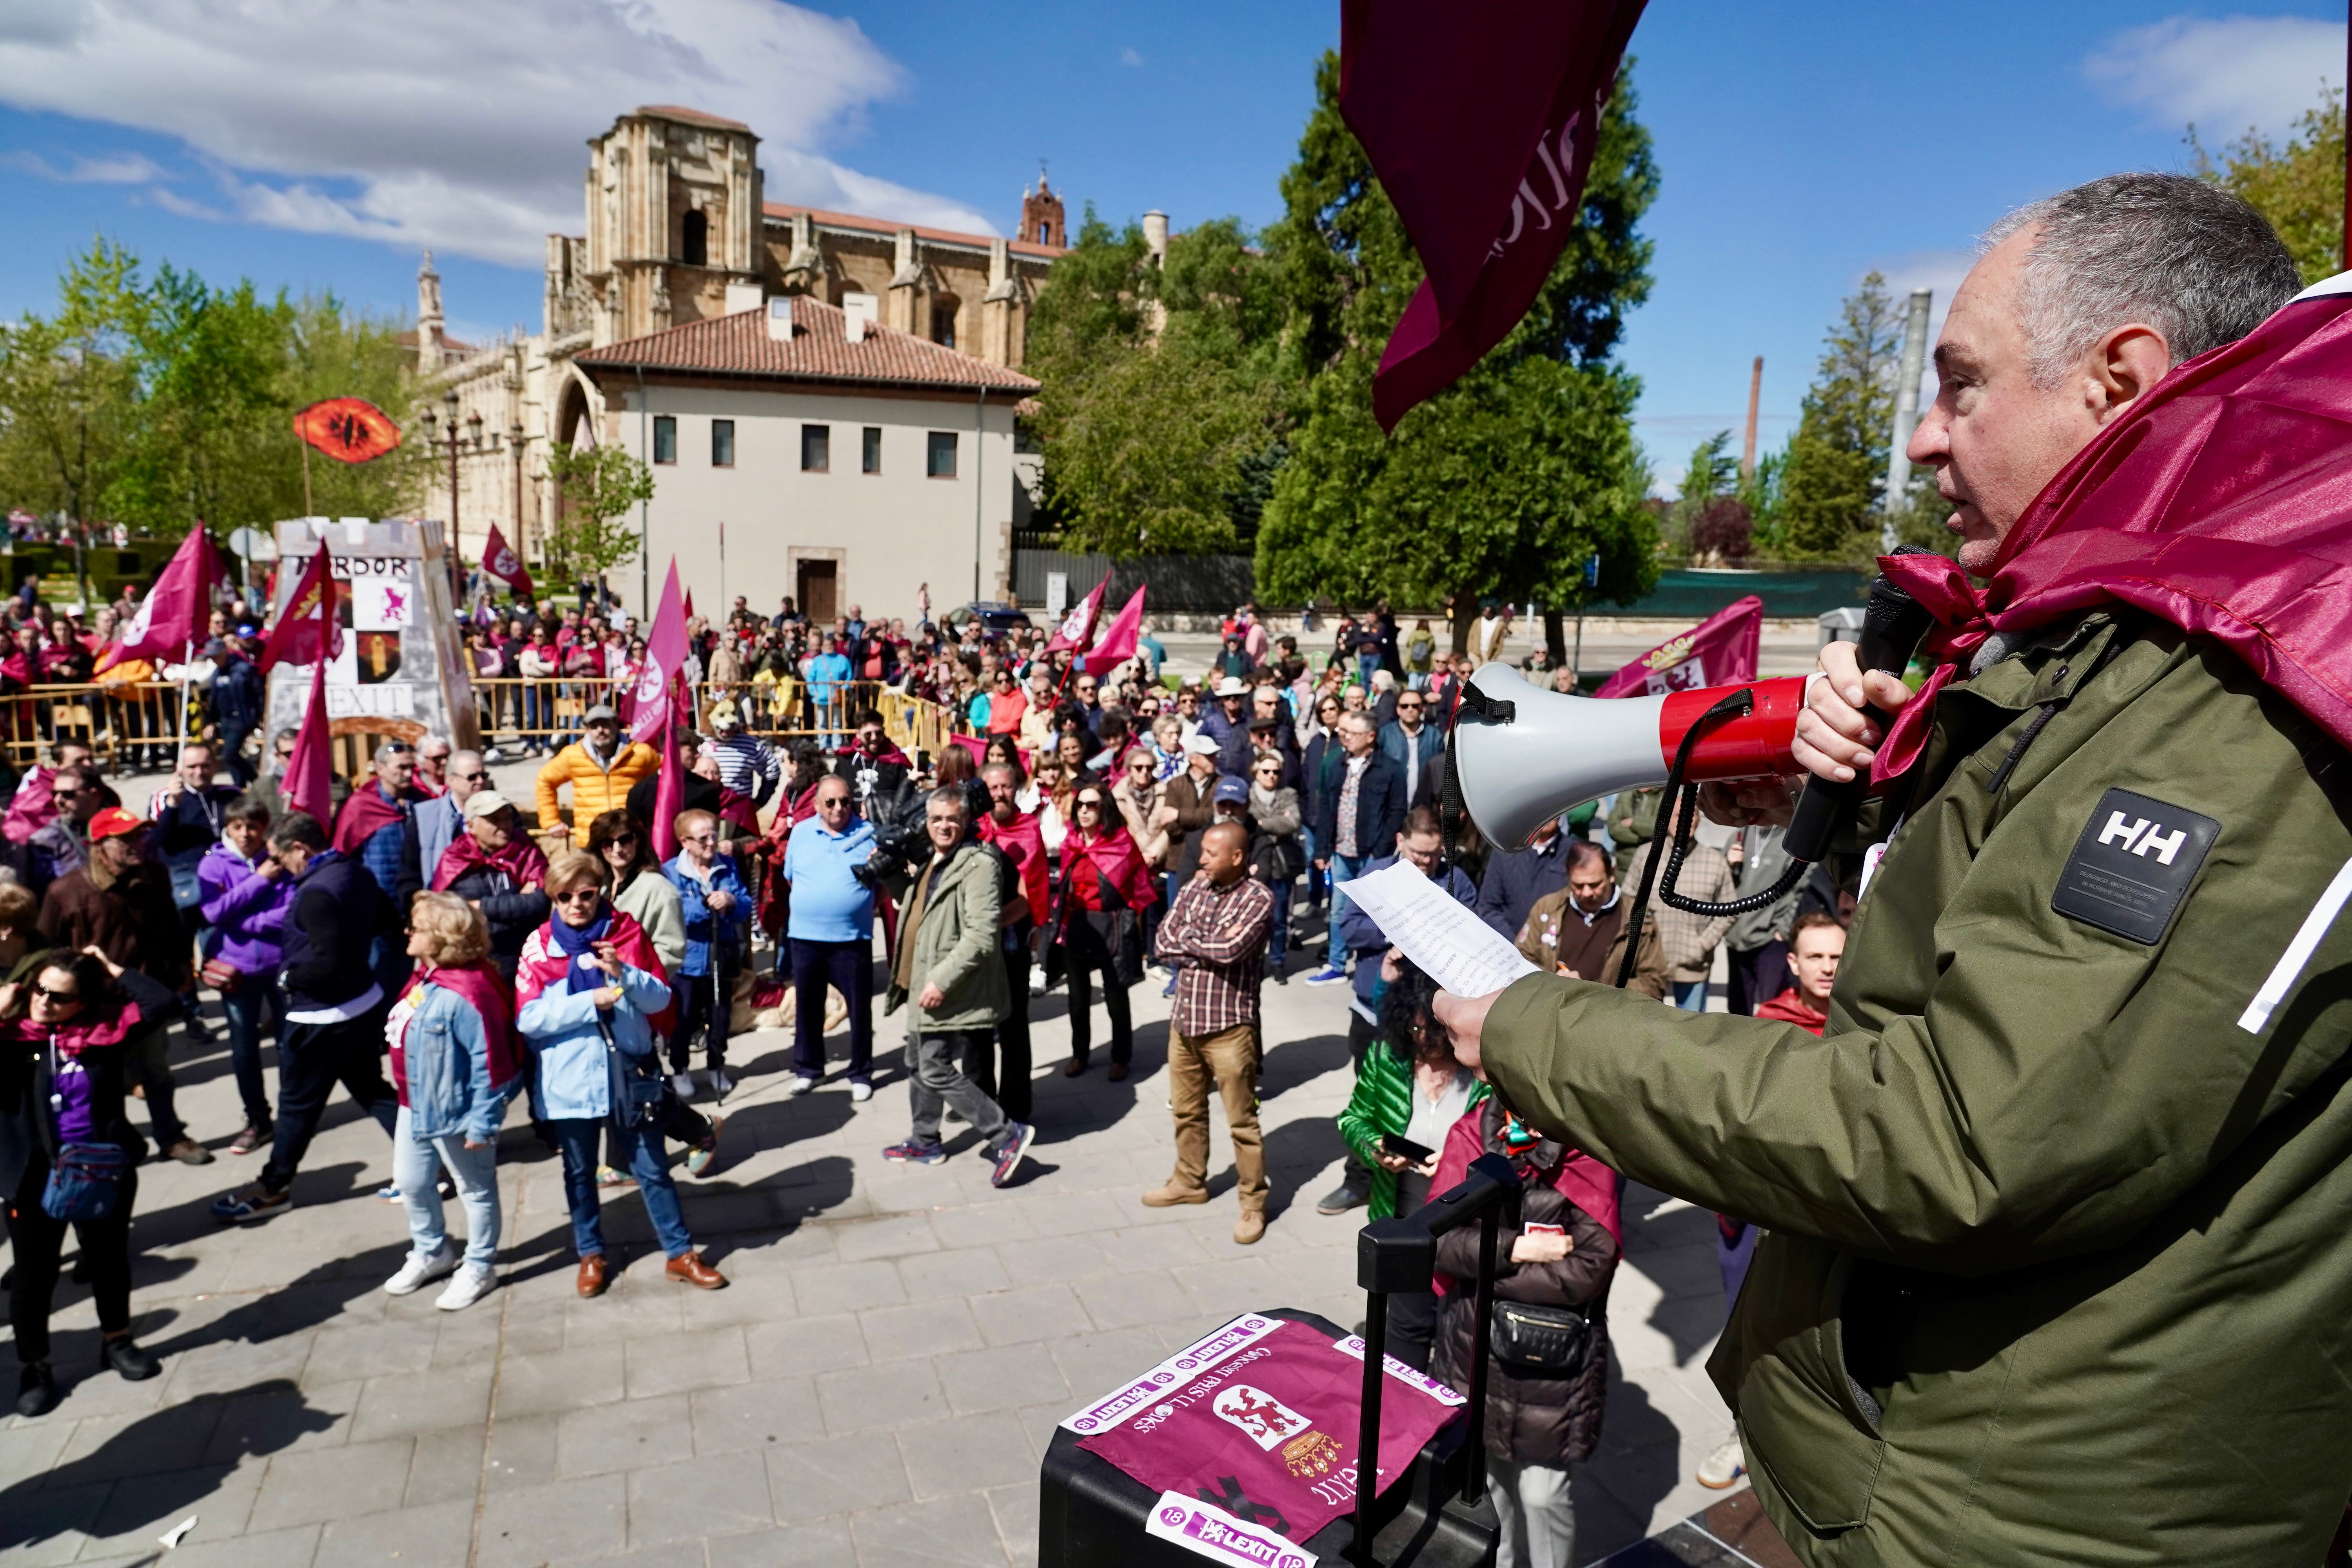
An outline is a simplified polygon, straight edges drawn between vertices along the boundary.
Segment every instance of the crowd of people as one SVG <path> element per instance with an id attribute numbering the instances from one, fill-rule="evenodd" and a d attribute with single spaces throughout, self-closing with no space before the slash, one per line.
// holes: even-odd
<path id="1" fill-rule="evenodd" d="M 1211 1095 L 1231 1138 L 1237 1245 L 1264 1236 L 1270 1192 L 1257 1107 L 1264 983 L 1343 987 L 1355 1086 L 1338 1126 L 1348 1157 L 1322 1214 L 1409 1212 L 1490 1151 L 1520 1165 L 1528 1193 L 1507 1243 L 1504 1299 L 1588 1319 L 1588 1347 L 1572 1377 L 1496 1364 L 1493 1456 L 1522 1533 L 1562 1518 L 1567 1471 L 1596 1441 L 1605 1396 L 1603 1300 L 1622 1241 L 1614 1178 L 1582 1153 L 1538 1139 L 1454 1059 L 1430 1012 L 1433 987 L 1347 895 L 1349 883 L 1402 861 L 1437 882 L 1547 972 L 1616 980 L 1669 1005 L 1703 1010 L 1717 949 L 1730 949 L 1733 1007 L 1820 1028 L 1843 931 L 1837 889 L 1815 881 L 1740 921 L 1702 921 L 1653 901 L 1629 966 L 1629 891 L 1675 816 L 1647 791 L 1567 813 L 1517 849 L 1443 841 L 1444 732 L 1461 681 L 1500 646 L 1508 617 L 1488 616 L 1461 658 L 1375 607 L 1309 655 L 1244 606 L 1193 679 L 1160 670 L 1156 643 L 1112 671 L 1093 670 L 1032 628 L 837 619 L 828 631 L 785 606 L 764 619 L 739 601 L 722 625 L 691 624 L 688 670 L 700 704 L 676 716 L 683 773 L 666 809 L 657 746 L 624 731 L 639 642 L 630 623 L 542 605 L 470 626 L 467 646 L 523 676 L 517 726 L 538 728 L 539 682 L 584 694 L 569 737 L 550 733 L 527 801 L 494 788 L 490 757 L 436 737 L 383 743 L 323 817 L 290 808 L 280 779 L 295 736 L 268 736 L 273 765 L 257 778 L 239 750 L 247 731 L 215 716 L 219 742 L 186 745 L 142 816 L 125 810 L 84 743 L 63 738 L 20 784 L 0 826 L 0 957 L 14 957 L 0 1016 L 17 1042 L 5 1105 L 22 1414 L 55 1404 L 46 1323 L 65 1230 L 79 1225 L 111 1368 L 136 1378 L 155 1367 L 129 1334 L 128 1249 L 139 1155 L 259 1157 L 258 1170 L 212 1205 L 222 1223 L 257 1223 L 291 1206 L 303 1158 L 336 1087 L 383 1129 L 410 1247 L 384 1289 L 462 1311 L 498 1287 L 499 1137 L 516 1105 L 561 1161 L 583 1298 L 610 1288 L 601 1196 L 636 1191 L 673 1279 L 709 1290 L 728 1283 L 696 1247 L 681 1183 L 710 1169 L 739 1077 L 730 1037 L 789 1007 L 793 1036 L 784 1094 L 876 1092 L 876 1006 L 905 1022 L 908 1129 L 883 1155 L 913 1166 L 948 1160 L 951 1121 L 970 1130 L 999 1185 L 1016 1180 L 1036 1134 L 1029 1016 L 1037 996 L 1066 991 L 1072 1078 L 1095 1070 L 1099 991 L 1108 1079 L 1129 1077 L 1137 1046 L 1130 991 L 1150 976 L 1171 1000 L 1166 1047 L 1174 1165 L 1146 1205 L 1209 1203 Z M 1394 1300 L 1391 1353 L 1447 1381 L 1467 1381 L 1466 1258 L 1454 1242 L 1429 1289 Z M 200 1137 L 177 1118 L 166 1044 L 173 1026 L 205 1039 L 205 992 L 217 996 L 242 1119 L 225 1139 Z M 1780 874 L 1778 829 L 1690 851 L 1681 886 L 1713 900 Z M 856 694 L 883 688 L 947 706 L 953 736 L 937 755 L 911 756 Z M 62 1212 L 53 1196 L 75 1151 L 112 1151 L 103 1213 Z M 1736 1292 L 1753 1232 L 1720 1216 L 1726 1292 Z M 208 657 L 233 676 L 250 626 L 226 628 Z M 1740 1462 L 1734 1444 L 1701 1477 L 1727 1484 Z"/>

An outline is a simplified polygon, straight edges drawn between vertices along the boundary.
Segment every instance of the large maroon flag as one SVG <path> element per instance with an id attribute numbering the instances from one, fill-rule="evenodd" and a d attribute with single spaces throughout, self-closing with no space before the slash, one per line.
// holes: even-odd
<path id="1" fill-rule="evenodd" d="M 1099 642 L 1083 656 L 1082 663 L 1087 672 L 1099 678 L 1107 676 L 1118 665 L 1137 655 L 1147 586 L 1139 584 L 1129 600 L 1103 629 Z"/>
<path id="2" fill-rule="evenodd" d="M 341 638 L 337 594 L 329 547 L 321 542 L 272 628 L 257 666 L 265 674 L 281 661 L 301 664 L 318 663 L 341 654 Z"/>
<path id="3" fill-rule="evenodd" d="M 1757 678 L 1764 605 L 1759 596 L 1748 595 L 1734 603 L 1689 630 L 1676 635 L 1624 666 L 1594 693 L 1601 698 L 1648 695 L 1753 680 Z"/>
<path id="4" fill-rule="evenodd" d="M 1937 668 L 1897 719 L 1872 763 L 1874 782 L 1898 777 L 1917 758 L 1936 695 L 1991 631 L 2025 632 L 2105 601 L 2121 602 L 2229 647 L 2261 679 L 2345 744 L 2352 747 L 2352 272 L 2314 285 L 2242 339 L 2179 366 L 2062 468 L 2003 539 L 1989 587 L 1978 590 L 1953 562 L 1934 554 L 1881 558 L 1881 567 L 1937 616 L 1924 654 Z"/>
<path id="5" fill-rule="evenodd" d="M 313 662 L 310 690 L 304 716 L 280 785 L 281 796 L 292 809 L 309 814 L 325 826 L 335 821 L 332 799 L 331 730 L 325 693 L 326 659 Z"/>
<path id="6" fill-rule="evenodd" d="M 635 714 L 631 728 L 632 738 L 639 742 L 651 738 L 657 729 L 674 724 L 673 695 L 683 689 L 678 679 L 688 650 L 686 615 L 677 568 L 673 557 L 646 641 L 646 653 L 635 690 Z"/>
<path id="7" fill-rule="evenodd" d="M 504 539 L 498 526 L 493 522 L 489 528 L 482 554 L 482 569 L 485 574 L 506 584 L 520 600 L 528 602 L 535 598 L 534 587 L 527 567 Z"/>
<path id="8" fill-rule="evenodd" d="M 1601 113 L 1643 0 L 1344 0 L 1340 106 L 1421 258 L 1426 276 L 1391 337 L 1374 381 L 1374 415 L 1389 429 L 1414 405 L 1449 385 L 1513 329 L 1539 292 L 1578 216 Z"/>
<path id="9" fill-rule="evenodd" d="M 193 528 L 144 597 L 129 626 L 101 662 L 101 668 L 135 658 L 158 663 L 186 658 L 191 647 L 206 640 L 213 586 L 223 575 L 218 555 L 206 530 L 200 524 Z"/>

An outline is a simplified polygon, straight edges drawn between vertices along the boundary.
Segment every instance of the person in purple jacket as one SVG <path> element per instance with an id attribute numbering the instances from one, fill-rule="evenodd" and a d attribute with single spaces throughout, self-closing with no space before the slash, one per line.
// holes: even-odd
<path id="1" fill-rule="evenodd" d="M 283 996 L 277 982 L 284 925 L 295 894 L 295 883 L 265 850 L 271 815 L 267 804 L 249 795 L 238 797 L 225 814 L 221 839 L 208 849 L 197 866 L 202 915 L 206 927 L 205 980 L 218 988 L 230 1035 L 232 1067 L 245 1110 L 245 1126 L 230 1144 L 230 1152 L 243 1156 L 269 1142 L 275 1128 L 261 1062 L 261 1037 L 266 1017 L 272 1033 L 282 1024 Z"/>

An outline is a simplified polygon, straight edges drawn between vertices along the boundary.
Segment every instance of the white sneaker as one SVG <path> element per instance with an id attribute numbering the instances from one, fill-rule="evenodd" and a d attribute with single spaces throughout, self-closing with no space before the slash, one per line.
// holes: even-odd
<path id="1" fill-rule="evenodd" d="M 1041 996 L 1045 994 L 1047 989 L 1046 979 L 1044 968 L 1040 965 L 1033 969 L 1029 980 L 1029 992 L 1034 996 Z"/>
<path id="2" fill-rule="evenodd" d="M 860 1081 L 852 1081 L 849 1088 L 850 1097 L 854 1102 L 866 1102 L 873 1097 L 873 1088 L 869 1082 Z"/>
<path id="3" fill-rule="evenodd" d="M 431 1256 L 421 1258 L 412 1252 L 397 1273 L 384 1283 L 383 1289 L 388 1293 L 398 1296 L 413 1293 L 427 1283 L 450 1273 L 458 1267 L 459 1253 L 445 1245 Z"/>
<path id="4" fill-rule="evenodd" d="M 795 1098 L 803 1096 L 814 1090 L 818 1085 L 818 1079 L 809 1076 L 796 1076 L 786 1086 L 786 1096 Z"/>
<path id="5" fill-rule="evenodd" d="M 671 1080 L 671 1087 L 677 1097 L 683 1100 L 690 1100 L 694 1098 L 696 1091 L 691 1071 L 673 1074 Z"/>
<path id="6" fill-rule="evenodd" d="M 1695 1478 L 1699 1484 L 1711 1489 L 1729 1489 L 1746 1471 L 1742 1445 L 1736 1434 L 1709 1454 L 1697 1468 Z"/>
<path id="7" fill-rule="evenodd" d="M 435 1307 L 445 1311 L 461 1310 L 476 1303 L 496 1288 L 498 1278 L 493 1268 L 467 1266 L 457 1271 L 435 1301 Z"/>
<path id="8" fill-rule="evenodd" d="M 724 1068 L 709 1070 L 707 1076 L 713 1090 L 721 1100 L 733 1089 L 736 1081 Z"/>

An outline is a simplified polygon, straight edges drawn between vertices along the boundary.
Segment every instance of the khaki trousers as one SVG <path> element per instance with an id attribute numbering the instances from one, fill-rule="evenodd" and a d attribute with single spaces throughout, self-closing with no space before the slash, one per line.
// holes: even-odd
<path id="1" fill-rule="evenodd" d="M 1262 1137 L 1256 1109 L 1255 1081 L 1257 1070 L 1256 1026 L 1243 1025 L 1210 1037 L 1192 1037 L 1171 1032 L 1169 1054 L 1170 1088 L 1174 1123 L 1176 1163 L 1172 1185 L 1194 1190 L 1205 1186 L 1209 1146 L 1207 1093 L 1212 1078 L 1219 1087 L 1233 1143 L 1240 1205 L 1244 1212 L 1264 1213 L 1267 1192 Z"/>

